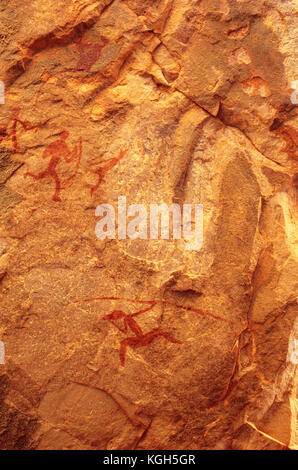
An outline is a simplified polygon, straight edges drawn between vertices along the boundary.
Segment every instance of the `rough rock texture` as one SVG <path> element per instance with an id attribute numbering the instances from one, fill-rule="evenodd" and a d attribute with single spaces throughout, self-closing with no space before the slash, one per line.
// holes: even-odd
<path id="1" fill-rule="evenodd" d="M 297 79 L 297 2 L 293 0 L 64 0 L 0 0 L 0 78 L 5 84 L 5 104 L 0 104 L 0 220 L 0 339 L 5 344 L 6 364 L 0 366 L 0 448 L 7 449 L 271 449 L 297 448 L 297 361 L 293 361 L 293 341 L 298 338 L 297 303 L 297 191 L 297 105 L 291 101 L 291 83 Z M 118 195 L 125 195 L 128 203 L 201 203 L 204 207 L 204 239 L 201 251 L 185 251 L 183 240 L 98 240 L 95 235 L 95 207 L 102 202 L 117 205 Z"/>

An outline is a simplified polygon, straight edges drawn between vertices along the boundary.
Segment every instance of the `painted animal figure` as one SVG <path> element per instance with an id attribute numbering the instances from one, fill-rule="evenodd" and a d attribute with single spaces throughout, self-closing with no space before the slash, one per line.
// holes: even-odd
<path id="1" fill-rule="evenodd" d="M 145 334 L 143 333 L 141 328 L 134 319 L 134 317 L 151 310 L 156 303 L 153 301 L 151 306 L 131 314 L 127 314 L 120 310 L 116 310 L 107 315 L 102 318 L 109 321 L 121 332 L 126 333 L 130 330 L 136 335 L 134 336 L 123 339 L 120 344 L 120 357 L 121 365 L 125 366 L 125 360 L 127 347 L 134 349 L 147 346 L 157 337 L 164 337 L 168 341 L 174 343 L 182 344 L 182 342 L 173 338 L 170 334 L 158 327 Z M 123 320 L 124 327 L 119 326 L 119 321 Z"/>

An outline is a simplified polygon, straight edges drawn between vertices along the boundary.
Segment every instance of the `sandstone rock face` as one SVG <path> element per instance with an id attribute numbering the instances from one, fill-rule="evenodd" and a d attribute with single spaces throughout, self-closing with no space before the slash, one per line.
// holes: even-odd
<path id="1" fill-rule="evenodd" d="M 2 0 L 0 7 L 0 77 L 5 87 L 5 104 L 0 104 L 0 310 L 0 339 L 5 345 L 5 364 L 0 364 L 0 449 L 297 449 L 297 302 L 297 201 L 298 185 L 297 158 L 297 99 L 293 84 L 297 78 L 297 3 L 293 0 L 33 0 Z M 203 204 L 203 244 L 200 250 L 186 250 L 183 239 L 97 239 L 95 207 L 105 203 L 117 206 L 119 196 L 125 196 L 128 204 Z"/>

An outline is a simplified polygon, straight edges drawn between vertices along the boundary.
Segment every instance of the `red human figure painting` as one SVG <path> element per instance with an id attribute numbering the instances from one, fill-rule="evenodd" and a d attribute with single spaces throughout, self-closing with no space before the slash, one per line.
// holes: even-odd
<path id="1" fill-rule="evenodd" d="M 67 145 L 65 140 L 69 137 L 69 132 L 65 130 L 61 132 L 59 139 L 53 142 L 44 150 L 43 155 L 43 159 L 50 158 L 50 161 L 47 169 L 43 171 L 36 175 L 30 172 L 25 173 L 25 177 L 29 176 L 37 180 L 42 179 L 48 176 L 54 179 L 55 185 L 55 192 L 52 198 L 53 201 L 61 201 L 60 194 L 61 188 L 61 184 L 60 179 L 57 173 L 56 168 L 62 157 L 63 157 L 67 164 L 71 162 L 76 158 L 78 158 L 77 167 L 80 161 L 82 149 L 82 140 L 80 137 L 80 141 L 79 150 L 77 146 L 71 151 Z"/>
<path id="2" fill-rule="evenodd" d="M 168 341 L 174 343 L 182 344 L 182 342 L 174 338 L 168 333 L 160 328 L 156 328 L 145 334 L 143 333 L 141 328 L 133 318 L 152 309 L 157 302 L 152 301 L 152 304 L 148 307 L 131 314 L 127 314 L 120 310 L 116 310 L 111 313 L 104 316 L 103 319 L 110 321 L 120 332 L 127 333 L 130 329 L 134 334 L 134 336 L 123 339 L 120 344 L 120 357 L 121 365 L 125 366 L 125 360 L 127 347 L 134 349 L 147 346 L 157 337 L 164 337 Z M 123 329 L 118 323 L 123 319 Z"/>
<path id="3" fill-rule="evenodd" d="M 94 193 L 99 187 L 101 185 L 106 174 L 109 171 L 126 155 L 127 151 L 127 149 L 123 150 L 120 150 L 118 157 L 111 158 L 104 160 L 103 160 L 99 163 L 105 163 L 105 165 L 101 166 L 96 170 L 91 170 L 94 174 L 98 175 L 98 180 L 95 186 L 92 187 L 90 191 L 92 196 Z"/>
<path id="4" fill-rule="evenodd" d="M 11 138 L 13 143 L 13 149 L 15 153 L 19 152 L 20 150 L 19 148 L 17 132 L 18 124 L 21 125 L 24 131 L 30 130 L 38 128 L 38 125 L 33 125 L 27 121 L 24 121 L 19 118 L 19 115 L 21 110 L 19 107 L 15 107 L 12 111 L 12 116 L 11 120 L 12 124 L 10 132 L 9 131 L 10 124 L 4 129 L 0 130 L 3 137 L 0 138 L 0 144 L 1 144 L 3 140 Z"/>

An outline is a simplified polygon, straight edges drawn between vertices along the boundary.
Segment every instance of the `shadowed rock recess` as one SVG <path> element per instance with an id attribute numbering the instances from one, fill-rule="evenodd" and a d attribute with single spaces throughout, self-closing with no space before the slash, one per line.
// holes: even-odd
<path id="1" fill-rule="evenodd" d="M 297 91 L 297 4 L 295 0 L 26 0 L 0 0 L 0 79 L 5 85 L 5 102 L 0 106 L 0 338 L 5 348 L 5 363 L 0 365 L 0 449 L 298 449 L 297 398 L 298 330 L 297 307 L 298 238 Z M 203 243 L 200 250 L 186 250 L 183 239 L 96 238 L 96 207 L 100 204 L 111 204 L 116 210 L 119 196 L 125 196 L 128 204 L 203 204 Z"/>

